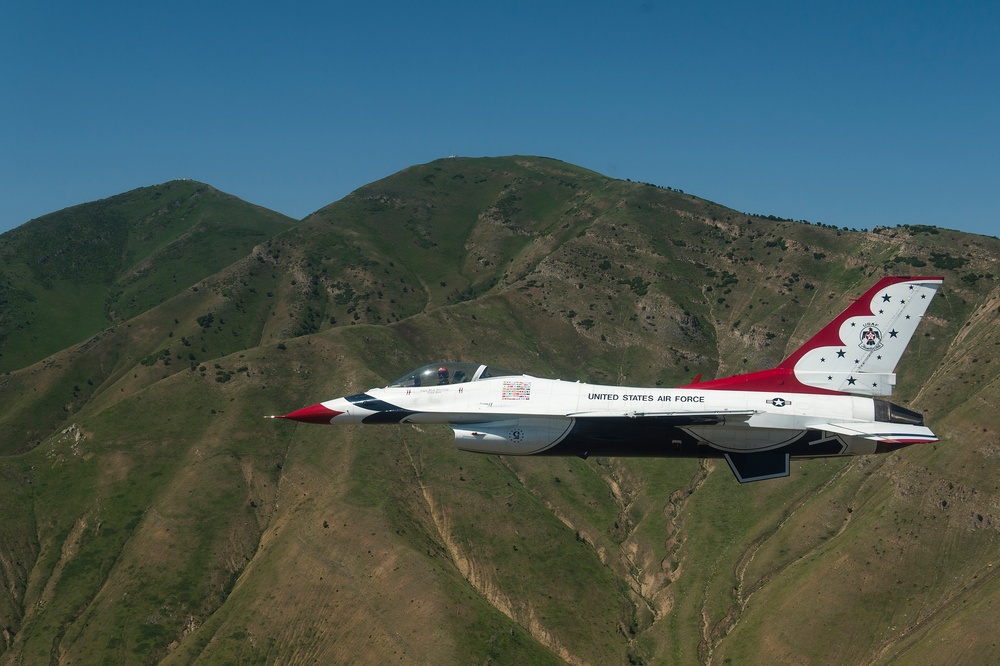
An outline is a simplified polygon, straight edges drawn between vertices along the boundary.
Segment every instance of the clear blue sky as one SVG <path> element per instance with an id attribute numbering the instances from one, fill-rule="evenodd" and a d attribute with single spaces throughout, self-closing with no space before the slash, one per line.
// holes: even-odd
<path id="1" fill-rule="evenodd" d="M 0 11 L 0 232 L 64 207 L 177 178 L 193 178 L 257 204 L 300 218 L 365 184 L 406 167 L 452 154 L 463 156 L 533 154 L 558 158 L 611 176 L 671 186 L 740 210 L 858 228 L 913 222 L 1000 236 L 1000 2 L 656 2 L 355 2 L 133 2 L 11 2 Z"/>

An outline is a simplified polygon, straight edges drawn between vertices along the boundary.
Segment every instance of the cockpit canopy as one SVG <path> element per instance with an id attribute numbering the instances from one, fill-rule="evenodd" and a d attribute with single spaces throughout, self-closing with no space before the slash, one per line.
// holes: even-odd
<path id="1" fill-rule="evenodd" d="M 493 377 L 517 375 L 521 374 L 481 364 L 461 362 L 444 362 L 424 366 L 403 376 L 390 384 L 389 387 L 394 388 L 424 387 L 466 383 L 472 381 L 477 381 Z"/>

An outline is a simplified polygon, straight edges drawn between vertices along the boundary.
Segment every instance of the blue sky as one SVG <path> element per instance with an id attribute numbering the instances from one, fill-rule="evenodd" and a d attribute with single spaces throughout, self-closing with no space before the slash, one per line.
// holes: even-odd
<path id="1" fill-rule="evenodd" d="M 743 211 L 857 228 L 876 225 L 925 224 L 1000 236 L 1000 3 L 990 2 L 585 2 L 363 2 L 353 3 L 275 2 L 72 2 L 5 3 L 0 20 L 0 232 L 48 212 L 176 178 L 198 179 L 253 203 L 301 218 L 363 185 L 411 165 L 453 154 L 464 156 L 531 154 L 558 158 L 611 176 L 671 186 Z"/>

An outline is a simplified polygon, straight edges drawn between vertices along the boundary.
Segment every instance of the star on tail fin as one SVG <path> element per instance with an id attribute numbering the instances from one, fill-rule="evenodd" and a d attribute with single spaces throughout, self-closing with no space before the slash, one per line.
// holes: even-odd
<path id="1" fill-rule="evenodd" d="M 890 396 L 896 380 L 895 368 L 937 289 L 944 280 L 940 277 L 885 277 L 808 341 L 778 365 L 778 369 L 791 370 L 799 383 L 821 389 L 877 396 Z"/>

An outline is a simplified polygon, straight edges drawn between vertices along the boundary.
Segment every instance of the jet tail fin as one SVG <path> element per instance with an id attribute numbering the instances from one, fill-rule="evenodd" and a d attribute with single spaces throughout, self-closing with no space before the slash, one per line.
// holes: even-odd
<path id="1" fill-rule="evenodd" d="M 890 396 L 896 380 L 895 368 L 937 289 L 944 282 L 942 277 L 885 277 L 852 303 L 833 320 L 773 369 L 718 379 L 700 383 L 697 388 L 733 390 L 802 390 L 808 392 L 836 392 L 880 396 Z"/>
<path id="2" fill-rule="evenodd" d="M 878 396 L 891 395 L 895 380 L 894 370 L 936 291 L 943 281 L 942 277 L 887 277 L 882 279 L 809 340 L 779 364 L 778 368 L 791 370 L 798 381 L 808 386 L 838 391 Z"/>

